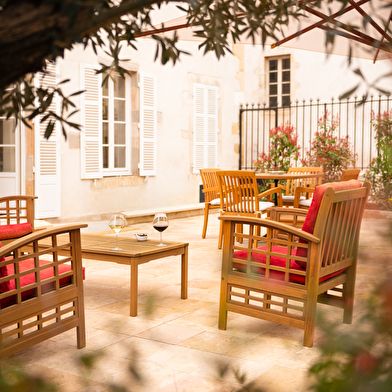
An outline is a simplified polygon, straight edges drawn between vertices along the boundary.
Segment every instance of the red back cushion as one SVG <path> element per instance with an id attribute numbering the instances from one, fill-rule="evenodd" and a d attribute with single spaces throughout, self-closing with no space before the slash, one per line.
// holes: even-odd
<path id="1" fill-rule="evenodd" d="M 308 233 L 313 234 L 318 213 L 321 203 L 324 194 L 327 188 L 331 187 L 335 189 L 335 192 L 346 190 L 354 189 L 362 187 L 362 183 L 357 180 L 351 180 L 349 181 L 328 183 L 316 186 L 311 205 L 307 214 L 303 225 L 302 230 Z M 302 248 L 298 248 L 296 254 L 302 257 L 307 257 L 307 249 Z M 306 269 L 306 263 L 298 261 L 296 261 L 299 266 Z M 299 242 L 306 243 L 306 241 L 300 239 Z"/>
<path id="2" fill-rule="evenodd" d="M 33 229 L 32 228 L 31 223 L 27 222 L 23 223 L 7 225 L 0 225 L 0 240 L 19 238 L 30 233 L 32 233 Z"/>

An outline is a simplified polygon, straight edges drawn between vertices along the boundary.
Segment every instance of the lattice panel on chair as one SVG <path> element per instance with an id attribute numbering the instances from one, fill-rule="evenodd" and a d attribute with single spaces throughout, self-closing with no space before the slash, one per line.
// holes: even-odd
<path id="1" fill-rule="evenodd" d="M 304 319 L 304 300 L 299 299 L 286 296 L 279 296 L 270 292 L 247 288 L 229 283 L 228 290 L 228 296 L 227 303 L 238 305 L 246 305 L 246 308 L 261 309 L 266 312 L 280 314 L 288 314 L 301 320 Z"/>
<path id="2" fill-rule="evenodd" d="M 48 309 L 45 309 L 45 312 L 19 319 L 19 322 L 15 323 L 0 325 L 1 344 L 1 348 L 4 349 L 12 345 L 15 341 L 22 342 L 26 339 L 34 338 L 34 334 L 42 334 L 46 329 L 49 333 L 51 329 L 56 328 L 57 325 L 62 323 L 72 321 L 72 319 L 76 319 L 76 306 L 75 301 L 69 301 Z"/>
<path id="3" fill-rule="evenodd" d="M 27 200 L 11 200 L 5 201 L 0 203 L 0 225 L 18 224 L 27 222 Z"/>
<path id="4" fill-rule="evenodd" d="M 278 238 L 264 237 L 260 231 L 260 227 L 256 225 L 244 225 L 243 229 L 236 230 L 232 237 L 235 239 L 229 266 L 229 273 L 244 273 L 249 277 L 253 275 L 255 279 L 264 279 L 262 278 L 274 279 L 292 284 L 305 284 L 306 270 L 299 267 L 295 261 L 307 262 L 307 257 L 296 256 L 296 249 L 299 247 L 307 249 L 308 245 L 304 243 L 299 244 L 296 237 L 290 234 L 283 238 L 279 237 Z"/>

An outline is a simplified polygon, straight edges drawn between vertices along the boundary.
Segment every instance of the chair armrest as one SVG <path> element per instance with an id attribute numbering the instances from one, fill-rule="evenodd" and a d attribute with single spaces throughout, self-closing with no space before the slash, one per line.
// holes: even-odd
<path id="1" fill-rule="evenodd" d="M 273 187 L 263 192 L 258 194 L 257 197 L 259 199 L 264 198 L 266 197 L 268 201 L 272 201 L 272 195 L 275 194 L 278 199 L 278 201 L 277 205 L 280 207 L 282 207 L 283 203 L 282 198 L 283 193 L 281 188 L 277 187 Z"/>
<path id="2" fill-rule="evenodd" d="M 0 258 L 8 255 L 12 252 L 25 246 L 30 244 L 34 241 L 36 241 L 56 235 L 71 232 L 71 231 L 87 227 L 87 224 L 79 223 L 72 223 L 45 229 L 37 231 L 20 238 L 8 243 L 4 246 L 0 248 Z"/>
<path id="3" fill-rule="evenodd" d="M 202 192 L 205 193 L 213 191 L 215 191 L 219 192 L 219 188 L 218 186 L 214 186 L 216 187 L 204 188 L 203 187 Z"/>
<path id="4" fill-rule="evenodd" d="M 315 187 L 296 187 L 295 190 L 294 198 L 294 202 L 293 204 L 294 208 L 299 208 L 300 197 L 302 193 L 304 193 L 306 194 L 306 198 L 308 199 L 310 198 L 310 194 L 313 194 L 315 190 Z"/>
<path id="5" fill-rule="evenodd" d="M 282 207 L 283 208 L 275 207 L 271 207 L 267 210 L 269 218 L 268 219 L 278 222 L 284 223 L 290 226 L 295 227 L 299 229 L 302 227 L 306 217 L 308 211 L 303 209 Z"/>
<path id="6" fill-rule="evenodd" d="M 294 236 L 315 244 L 319 244 L 321 241 L 320 239 L 312 234 L 308 233 L 290 225 L 268 219 L 250 217 L 232 216 L 224 215 L 217 218 L 223 221 L 230 221 L 236 224 L 254 224 L 262 226 L 268 229 L 280 231 L 285 232 Z"/>

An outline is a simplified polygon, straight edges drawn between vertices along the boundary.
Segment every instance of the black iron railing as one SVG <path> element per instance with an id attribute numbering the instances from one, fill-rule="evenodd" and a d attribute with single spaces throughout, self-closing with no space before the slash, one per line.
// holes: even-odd
<path id="1" fill-rule="evenodd" d="M 310 148 L 314 134 L 318 129 L 318 120 L 327 110 L 332 116 L 339 115 L 339 127 L 336 134 L 340 137 L 349 135 L 349 140 L 358 156 L 356 167 L 363 169 L 367 167 L 373 158 L 377 156 L 373 128 L 370 120 L 373 110 L 376 114 L 391 110 L 392 102 L 391 95 L 375 97 L 371 96 L 367 98 L 332 99 L 328 102 L 321 102 L 320 100 L 298 101 L 287 107 L 279 107 L 271 108 L 261 104 L 241 105 L 239 112 L 239 152 L 239 169 L 253 169 L 258 154 L 269 149 L 270 140 L 269 131 L 277 126 L 288 122 L 294 126 L 299 136 L 298 142 L 301 147 L 301 158 L 305 157 L 306 150 Z"/>

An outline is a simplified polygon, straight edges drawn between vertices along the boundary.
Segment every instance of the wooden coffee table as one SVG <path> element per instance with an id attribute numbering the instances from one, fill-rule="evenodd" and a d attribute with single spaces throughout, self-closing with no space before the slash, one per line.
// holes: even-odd
<path id="1" fill-rule="evenodd" d="M 140 241 L 133 238 L 125 237 L 120 235 L 118 238 L 118 247 L 123 250 L 110 250 L 116 246 L 116 241 L 115 236 L 111 233 L 103 232 L 101 233 L 81 234 L 82 258 L 91 259 L 130 265 L 130 316 L 137 316 L 138 290 L 138 269 L 139 265 L 154 260 L 171 256 L 181 255 L 181 298 L 186 300 L 188 292 L 188 243 L 163 241 L 167 246 L 160 247 L 156 246 L 159 242 L 154 240 Z"/>
<path id="2" fill-rule="evenodd" d="M 138 269 L 139 265 L 154 260 L 171 256 L 181 255 L 181 299 L 187 299 L 188 291 L 188 243 L 164 241 L 167 246 L 155 246 L 160 242 L 155 240 L 139 241 L 135 238 L 131 238 L 122 236 L 118 236 L 118 246 L 122 250 L 112 250 L 116 245 L 116 239 L 114 234 L 111 232 L 89 233 L 81 235 L 82 259 L 91 259 L 130 265 L 130 316 L 137 316 L 138 288 Z M 59 236 L 57 241 L 59 246 L 63 243 L 69 242 L 68 236 Z M 46 247 L 45 240 L 38 245 L 41 247 Z M 59 255 L 64 253 L 59 248 Z M 67 250 L 64 255 L 68 254 Z"/>

